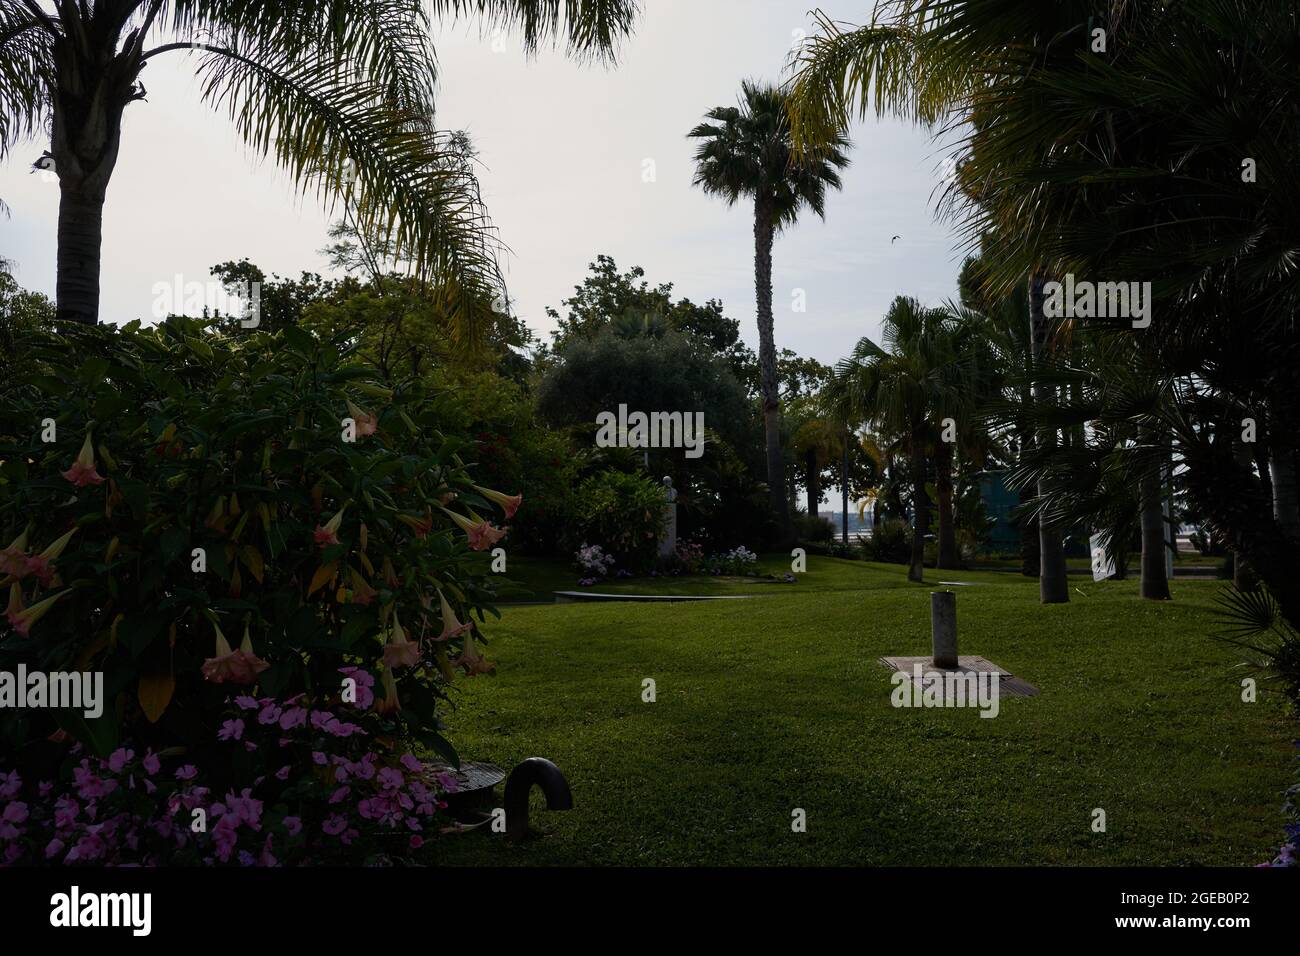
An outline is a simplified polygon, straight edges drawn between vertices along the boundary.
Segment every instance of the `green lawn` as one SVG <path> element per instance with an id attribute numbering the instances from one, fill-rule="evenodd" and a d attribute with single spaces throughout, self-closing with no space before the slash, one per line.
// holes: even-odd
<path id="1" fill-rule="evenodd" d="M 1039 687 L 1041 697 L 1003 698 L 1000 717 L 982 720 L 977 711 L 892 709 L 888 671 L 876 662 L 882 654 L 923 654 L 929 650 L 928 586 L 910 585 L 903 568 L 814 557 L 796 585 L 678 579 L 633 582 L 632 590 L 687 591 L 696 587 L 761 595 L 750 601 L 509 607 L 486 629 L 498 675 L 459 683 L 448 732 L 465 756 L 507 765 L 533 754 L 554 759 L 571 782 L 576 807 L 567 813 L 534 812 L 537 838 L 516 847 L 483 830 L 441 841 L 441 857 L 448 864 L 938 864 L 1247 865 L 1265 860 L 1281 835 L 1280 795 L 1292 774 L 1292 726 L 1267 690 L 1256 705 L 1242 703 L 1235 654 L 1210 638 L 1215 582 L 1176 582 L 1172 604 L 1149 604 L 1136 598 L 1136 582 L 1071 581 L 1071 604 L 1039 606 L 1036 582 L 1013 574 L 927 571 L 927 578 L 979 582 L 957 590 L 961 651 L 986 656 Z M 540 563 L 512 570 L 519 576 L 572 588 L 572 573 Z M 807 811 L 807 833 L 791 832 L 792 809 Z M 1094 807 L 1107 813 L 1107 833 L 1090 829 Z M 644 678 L 657 683 L 657 702 L 641 702 Z"/>

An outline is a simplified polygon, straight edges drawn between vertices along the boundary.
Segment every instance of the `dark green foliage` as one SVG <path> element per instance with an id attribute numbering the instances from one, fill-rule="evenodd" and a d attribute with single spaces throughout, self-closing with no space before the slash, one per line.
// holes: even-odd
<path id="1" fill-rule="evenodd" d="M 582 543 L 601 546 L 606 552 L 614 555 L 620 567 L 643 570 L 653 562 L 665 524 L 665 500 L 662 486 L 642 474 L 606 470 L 585 480 L 578 489 L 576 497 L 576 515 Z"/>
<path id="2" fill-rule="evenodd" d="M 467 569 L 466 537 L 439 506 L 492 516 L 492 506 L 475 491 L 458 455 L 468 442 L 443 430 L 444 419 L 420 388 L 385 389 L 343 349 L 294 327 L 230 339 L 188 319 L 172 319 L 153 329 L 93 327 L 30 337 L 25 366 L 0 382 L 0 545 L 19 539 L 8 551 L 10 609 L 57 598 L 26 636 L 11 621 L 0 625 L 0 665 L 43 669 L 103 671 L 109 700 L 103 718 L 89 723 L 60 714 L 57 723 L 101 751 L 121 737 L 158 747 L 214 740 L 214 724 L 231 689 L 203 679 L 204 660 L 220 656 L 217 627 L 235 648 L 247 634 L 253 652 L 271 666 L 258 678 L 262 693 L 283 696 L 339 687 L 338 667 L 350 663 L 375 671 L 394 614 L 411 635 L 440 632 L 439 588 L 460 618 L 490 610 L 490 594 Z M 398 677 L 403 732 L 433 740 L 446 672 L 445 644 Z M 2 730 L 9 743 L 41 741 L 56 728 L 48 712 L 6 712 Z M 42 579 L 29 560 L 70 532 L 71 536 Z M 376 432 L 345 441 L 343 420 L 365 414 L 375 417 Z M 95 475 L 81 486 L 64 476 L 81 454 L 93 460 Z"/>

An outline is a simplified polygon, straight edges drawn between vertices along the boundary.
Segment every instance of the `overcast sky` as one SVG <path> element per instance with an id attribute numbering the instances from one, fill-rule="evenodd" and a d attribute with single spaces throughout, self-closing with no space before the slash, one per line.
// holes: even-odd
<path id="1" fill-rule="evenodd" d="M 646 0 L 639 25 L 614 68 L 579 66 L 555 51 L 527 60 L 514 36 L 481 35 L 477 25 L 442 26 L 435 41 L 440 66 L 439 127 L 468 130 L 481 154 L 484 197 L 510 253 L 504 265 L 516 313 L 541 335 L 550 331 L 545 306 L 558 307 L 598 253 L 611 254 L 622 268 L 643 265 L 651 282 L 673 282 L 676 294 L 699 302 L 720 297 L 750 346 L 757 346 L 752 278 L 752 208 L 728 206 L 691 186 L 693 144 L 685 135 L 711 106 L 734 104 L 742 77 L 780 80 L 789 49 L 801 32 L 812 32 L 809 0 Z M 246 256 L 269 273 L 325 272 L 326 216 L 313 199 L 299 200 L 285 174 L 248 154 L 226 119 L 201 104 L 189 55 L 169 54 L 153 60 L 144 75 L 149 101 L 127 107 L 121 152 L 105 209 L 101 319 L 114 322 L 150 317 L 155 282 L 207 280 L 210 265 Z M 894 121 L 871 121 L 853 128 L 854 146 L 842 193 L 829 195 L 825 224 L 810 214 L 776 241 L 773 274 L 777 344 L 833 364 L 863 335 L 876 335 L 880 316 L 897 293 L 937 304 L 954 293 L 961 254 L 952 228 L 935 220 L 934 197 L 945 154 L 925 131 Z M 0 168 L 0 194 L 13 213 L 0 223 L 0 256 L 15 260 L 18 282 L 53 296 L 58 185 L 27 171 L 46 144 L 35 143 Z M 872 3 L 860 0 L 820 5 L 835 19 L 862 22 Z M 792 311 L 796 290 L 804 290 L 806 313 Z M 653 162 L 654 182 L 644 182 L 648 160 Z"/>

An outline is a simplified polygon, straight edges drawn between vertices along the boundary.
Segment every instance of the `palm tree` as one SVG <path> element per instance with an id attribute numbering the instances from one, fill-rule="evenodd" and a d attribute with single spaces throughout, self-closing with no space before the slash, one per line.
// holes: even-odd
<path id="1" fill-rule="evenodd" d="M 119 153 L 123 111 L 145 97 L 144 70 L 156 57 L 194 55 L 205 102 L 229 116 L 249 147 L 280 162 L 301 189 L 345 202 L 361 234 L 380 232 L 392 240 L 395 255 L 415 263 L 455 327 L 470 335 L 501 288 L 495 237 L 467 165 L 457 161 L 456 136 L 434 129 L 435 62 L 428 39 L 432 18 L 475 13 L 487 25 L 518 28 L 530 50 L 550 37 L 565 36 L 574 54 L 608 56 L 635 19 L 636 0 L 495 0 L 471 4 L 458 0 L 304 0 L 271 4 L 241 0 L 0 0 L 0 161 L 20 140 L 47 131 L 61 192 L 58 223 L 57 308 L 60 323 L 97 323 L 103 206 Z"/>
<path id="2" fill-rule="evenodd" d="M 844 428 L 820 407 L 821 403 L 816 396 L 795 398 L 791 404 L 797 406 L 794 432 L 791 441 L 796 456 L 803 469 L 806 487 L 809 516 L 816 517 L 822 497 L 821 474 L 827 465 L 842 458 L 846 450 Z"/>
<path id="3" fill-rule="evenodd" d="M 865 337 L 859 340 L 851 355 L 837 364 L 834 378 L 823 393 L 841 420 L 866 422 L 880 432 L 897 435 L 908 466 L 912 494 L 913 534 L 909 580 L 923 581 L 925 539 L 929 531 L 930 501 L 927 490 L 928 464 L 942 440 L 942 419 L 961 415 L 967 378 L 963 371 L 963 360 L 954 347 L 956 330 L 947 310 L 924 308 L 915 298 L 897 297 L 882 321 L 882 346 Z"/>
<path id="4" fill-rule="evenodd" d="M 1069 594 L 1063 537 L 1059 527 L 1040 513 L 1038 522 L 1040 574 L 1040 602 L 1045 604 L 1069 602 Z M 1034 271 L 1028 279 L 1029 326 L 1031 350 L 1035 366 L 1041 366 L 1054 346 L 1050 340 L 1049 323 L 1044 314 L 1044 286 L 1046 281 L 1041 272 Z M 1050 457 L 1057 447 L 1058 431 L 1052 424 L 1038 428 L 1035 438 L 1036 447 L 1046 456 Z M 1054 397 L 1052 389 L 1036 375 L 1033 386 L 1034 398 L 1038 404 L 1048 404 Z M 1050 489 L 1044 480 L 1039 480 L 1037 490 L 1040 497 L 1049 494 Z"/>
<path id="5" fill-rule="evenodd" d="M 715 107 L 705 115 L 711 122 L 698 124 L 688 137 L 702 140 L 696 154 L 695 184 L 733 204 L 743 197 L 753 200 L 754 216 L 756 314 L 759 334 L 760 390 L 763 401 L 768 484 L 771 504 L 787 540 L 790 535 L 790 517 L 781 444 L 779 388 L 772 299 L 772 250 L 775 234 L 795 222 L 804 206 L 823 218 L 826 189 L 842 187 L 838 172 L 850 163 L 843 150 L 850 145 L 845 137 L 833 134 L 817 158 L 798 158 L 793 151 L 785 93 L 773 86 L 745 80 L 738 107 Z"/>
<path id="6" fill-rule="evenodd" d="M 1300 76 L 1292 67 L 1298 27 L 1292 0 L 1185 0 L 1179 4 L 1024 0 L 899 0 L 881 8 L 882 19 L 850 31 L 824 18 L 822 34 L 803 46 L 792 88 L 794 137 L 808 149 L 873 107 L 951 129 L 969 129 L 957 192 L 971 200 L 967 234 L 997 233 L 996 270 L 1003 293 L 1028 272 L 1059 278 L 1068 273 L 1096 278 L 1153 279 L 1158 320 L 1140 335 L 1148 365 L 1177 378 L 1176 400 L 1192 403 L 1167 417 L 1160 434 L 1132 437 L 1140 448 L 1169 442 L 1188 496 L 1237 554 L 1256 568 L 1288 620 L 1300 622 L 1300 492 L 1293 478 L 1298 444 L 1294 427 L 1270 429 L 1260 440 L 1279 443 L 1264 469 L 1232 450 L 1244 416 L 1208 413 L 1243 407 L 1256 422 L 1294 422 L 1300 410 L 1294 381 L 1300 350 L 1293 319 L 1300 307 L 1300 271 L 1293 263 L 1300 198 L 1296 125 L 1274 121 L 1300 105 Z M 1134 469 L 1133 479 L 1146 482 L 1149 537 L 1156 529 L 1153 475 Z M 1108 50 L 1089 50 L 1090 24 L 1106 29 Z M 1276 456 L 1279 482 L 1270 474 Z"/>

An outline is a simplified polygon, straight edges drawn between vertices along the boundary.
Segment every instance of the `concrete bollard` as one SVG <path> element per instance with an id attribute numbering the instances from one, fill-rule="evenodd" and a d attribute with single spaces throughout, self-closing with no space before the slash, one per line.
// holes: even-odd
<path id="1" fill-rule="evenodd" d="M 956 622 L 956 593 L 949 591 L 931 593 L 931 601 L 933 662 L 935 667 L 944 668 L 956 668 L 958 664 L 958 656 Z"/>

